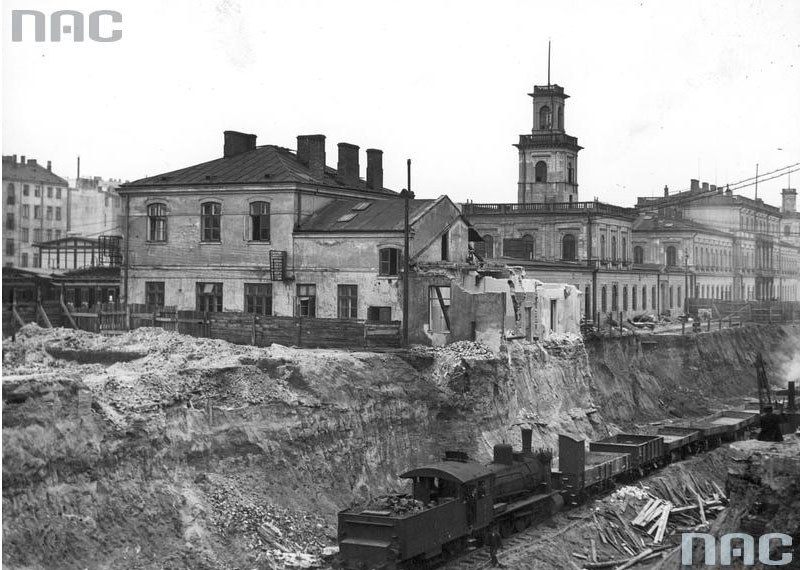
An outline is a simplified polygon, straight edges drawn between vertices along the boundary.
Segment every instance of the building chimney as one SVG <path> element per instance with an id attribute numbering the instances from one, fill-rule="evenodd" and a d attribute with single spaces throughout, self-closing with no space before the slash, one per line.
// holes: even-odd
<path id="1" fill-rule="evenodd" d="M 695 179 L 691 179 L 690 182 L 690 188 L 691 192 L 696 192 L 700 191 L 699 180 Z"/>
<path id="2" fill-rule="evenodd" d="M 725 194 L 727 196 L 732 196 L 732 192 L 728 185 L 726 185 Z"/>
<path id="3" fill-rule="evenodd" d="M 669 189 L 667 185 L 665 185 L 664 188 L 664 197 L 668 197 L 669 195 Z"/>
<path id="4" fill-rule="evenodd" d="M 16 154 L 12 155 L 13 157 L 13 163 L 16 164 L 17 162 L 17 155 Z"/>
<path id="5" fill-rule="evenodd" d="M 318 135 L 301 135 L 297 137 L 297 157 L 300 162 L 308 167 L 316 177 L 321 177 L 324 173 L 326 163 L 325 146 L 325 135 L 316 134 Z"/>
<path id="6" fill-rule="evenodd" d="M 346 184 L 352 186 L 356 186 L 359 181 L 360 170 L 359 165 L 359 147 L 349 143 L 338 143 L 338 161 L 337 168 L 340 179 Z"/>
<path id="7" fill-rule="evenodd" d="M 20 160 L 20 164 L 24 166 L 26 163 L 26 157 L 25 155 L 21 155 Z"/>
<path id="8" fill-rule="evenodd" d="M 243 133 L 235 131 L 224 131 L 224 157 L 226 158 L 254 150 L 256 147 L 256 135 Z"/>
<path id="9" fill-rule="evenodd" d="M 381 190 L 383 187 L 383 178 L 382 157 L 383 151 L 376 149 L 367 149 L 367 169 L 366 176 L 368 189 Z"/>
<path id="10" fill-rule="evenodd" d="M 703 192 L 707 192 L 709 189 L 709 185 L 707 182 L 703 182 L 702 185 L 702 190 Z"/>
<path id="11" fill-rule="evenodd" d="M 28 159 L 28 163 L 27 164 L 31 166 L 37 166 L 38 164 L 38 163 L 36 159 Z"/>
<path id="12" fill-rule="evenodd" d="M 49 159 L 47 162 L 47 170 L 51 172 L 52 172 L 52 163 Z"/>
<path id="13" fill-rule="evenodd" d="M 709 187 L 710 191 L 715 192 L 717 192 L 717 186 L 712 184 L 713 185 L 709 185 Z"/>
<path id="14" fill-rule="evenodd" d="M 797 193 L 796 189 L 791 188 L 782 189 L 782 207 L 781 209 L 782 213 L 796 213 L 796 205 Z"/>

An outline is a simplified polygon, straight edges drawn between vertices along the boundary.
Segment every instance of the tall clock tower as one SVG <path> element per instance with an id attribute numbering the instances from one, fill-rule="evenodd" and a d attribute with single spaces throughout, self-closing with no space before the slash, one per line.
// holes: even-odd
<path id="1" fill-rule="evenodd" d="M 527 94 L 533 99 L 533 129 L 530 135 L 520 135 L 519 143 L 515 145 L 519 151 L 519 168 L 518 203 L 567 202 L 579 202 L 577 177 L 578 169 L 577 155 L 581 149 L 576 138 L 565 134 L 565 103 L 568 96 L 560 85 L 553 85 L 535 86 L 532 93 Z"/>

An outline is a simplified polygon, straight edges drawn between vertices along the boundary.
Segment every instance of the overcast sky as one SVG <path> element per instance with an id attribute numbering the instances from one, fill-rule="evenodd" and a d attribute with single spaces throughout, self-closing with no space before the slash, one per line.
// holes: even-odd
<path id="1" fill-rule="evenodd" d="M 718 185 L 754 176 L 757 162 L 762 173 L 800 161 L 800 2 L 795 0 L 651 1 L 475 1 L 152 0 L 122 1 L 7 0 L 3 1 L 3 152 L 52 161 L 57 174 L 74 177 L 77 154 L 82 158 L 82 174 L 128 179 L 153 175 L 219 157 L 226 128 L 258 134 L 258 143 L 295 147 L 297 134 L 325 133 L 329 166 L 335 166 L 338 141 L 360 145 L 362 173 L 365 177 L 366 147 L 384 149 L 385 185 L 398 190 L 405 186 L 405 158 L 413 159 L 413 188 L 420 198 L 448 194 L 455 200 L 515 202 L 518 171 L 516 141 L 532 129 L 531 87 L 547 83 L 547 41 L 552 40 L 552 80 L 568 92 L 565 127 L 583 146 L 578 163 L 579 198 L 631 205 L 638 195 L 660 195 L 665 184 L 674 190 L 687 189 L 692 177 Z M 123 38 L 115 43 L 10 41 L 11 9 L 35 9 L 47 12 L 80 6 L 85 15 L 96 9 L 119 10 L 123 16 Z M 759 185 L 759 195 L 778 206 L 786 176 Z"/>

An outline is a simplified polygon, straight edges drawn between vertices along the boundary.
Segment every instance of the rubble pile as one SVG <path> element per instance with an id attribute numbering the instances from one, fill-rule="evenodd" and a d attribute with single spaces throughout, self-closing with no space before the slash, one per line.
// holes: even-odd
<path id="1" fill-rule="evenodd" d="M 414 499 L 406 495 L 384 495 L 373 499 L 366 505 L 359 509 L 360 512 L 372 511 L 377 512 L 387 512 L 393 515 L 405 515 L 423 510 L 425 506 L 423 502 Z"/>
<path id="2" fill-rule="evenodd" d="M 457 341 L 450 344 L 439 347 L 430 347 L 419 345 L 413 346 L 410 350 L 416 353 L 446 357 L 453 357 L 477 360 L 492 360 L 498 357 L 489 347 L 482 343 L 473 341 Z"/>
<path id="3" fill-rule="evenodd" d="M 217 476 L 206 476 L 200 478 L 208 502 L 212 509 L 212 519 L 221 533 L 231 536 L 249 536 L 254 547 L 266 551 L 270 550 L 286 553 L 306 553 L 318 556 L 325 548 L 335 544 L 335 536 L 326 537 L 327 521 L 322 516 L 307 512 L 284 509 L 268 503 L 257 503 L 241 494 L 235 486 Z"/>

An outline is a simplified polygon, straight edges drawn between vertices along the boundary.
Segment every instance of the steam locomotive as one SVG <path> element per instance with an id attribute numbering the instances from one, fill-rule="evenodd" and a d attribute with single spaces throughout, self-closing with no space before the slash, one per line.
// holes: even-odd
<path id="1" fill-rule="evenodd" d="M 480 544 L 490 527 L 496 524 L 503 537 L 521 531 L 539 519 L 546 519 L 563 508 L 565 501 L 575 505 L 593 494 L 610 488 L 617 480 L 634 479 L 653 469 L 719 443 L 739 439 L 759 421 L 757 411 L 726 411 L 676 426 L 662 427 L 656 435 L 619 434 L 590 444 L 587 452 L 585 442 L 560 434 L 558 468 L 553 468 L 551 450 L 532 450 L 532 430 L 522 428 L 522 450 L 517 452 L 508 444 L 495 444 L 491 463 L 485 464 L 469 459 L 464 452 L 446 452 L 443 461 L 413 468 L 400 476 L 411 481 L 412 493 L 401 497 L 410 508 L 400 511 L 382 507 L 350 508 L 338 514 L 338 535 L 341 559 L 345 570 L 393 570 L 414 564 L 421 564 L 462 551 L 470 540 Z"/>

